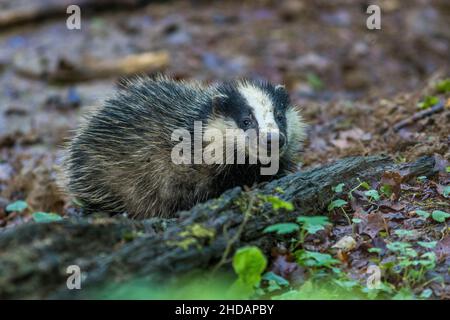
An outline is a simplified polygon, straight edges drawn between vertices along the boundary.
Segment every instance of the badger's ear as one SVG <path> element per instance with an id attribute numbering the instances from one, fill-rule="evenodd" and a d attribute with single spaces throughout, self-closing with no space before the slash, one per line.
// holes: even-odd
<path id="1" fill-rule="evenodd" d="M 212 112 L 217 114 L 222 112 L 225 109 L 228 98 L 226 95 L 220 94 L 216 94 L 218 95 L 213 96 L 212 101 Z"/>

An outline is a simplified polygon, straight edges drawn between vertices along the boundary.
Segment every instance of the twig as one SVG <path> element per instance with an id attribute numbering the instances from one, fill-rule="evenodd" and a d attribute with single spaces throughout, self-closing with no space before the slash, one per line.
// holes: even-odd
<path id="1" fill-rule="evenodd" d="M 251 214 L 251 210 L 253 206 L 255 200 L 255 196 L 251 194 L 250 193 L 250 198 L 248 206 L 245 212 L 244 213 L 244 218 L 238 229 L 231 239 L 229 240 L 219 263 L 214 267 L 212 271 L 213 276 L 216 272 L 218 270 L 227 262 L 227 258 L 231 250 L 233 245 L 240 237 L 246 224 L 248 221 Z"/>
<path id="2" fill-rule="evenodd" d="M 405 127 L 417 121 L 429 116 L 433 114 L 441 111 L 444 110 L 444 104 L 441 100 L 439 102 L 429 109 L 423 110 L 414 114 L 414 115 L 399 122 L 395 125 L 394 126 L 394 131 L 396 132 Z"/>

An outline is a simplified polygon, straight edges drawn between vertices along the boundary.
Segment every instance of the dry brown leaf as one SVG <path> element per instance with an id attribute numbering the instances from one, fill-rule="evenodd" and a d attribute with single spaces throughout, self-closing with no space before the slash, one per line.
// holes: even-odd
<path id="1" fill-rule="evenodd" d="M 383 215 L 381 212 L 377 211 L 371 213 L 367 215 L 367 221 L 363 227 L 362 232 L 370 236 L 372 239 L 376 237 L 380 231 L 386 228 L 386 224 L 384 220 Z"/>
<path id="2" fill-rule="evenodd" d="M 342 238 L 333 245 L 332 248 L 336 248 L 342 250 L 343 252 L 347 252 L 352 250 L 356 248 L 356 240 L 351 236 L 345 236 Z"/>

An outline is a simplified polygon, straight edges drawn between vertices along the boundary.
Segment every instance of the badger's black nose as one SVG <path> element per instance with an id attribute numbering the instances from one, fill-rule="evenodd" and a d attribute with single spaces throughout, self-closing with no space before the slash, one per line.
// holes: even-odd
<path id="1" fill-rule="evenodd" d="M 266 143 L 267 147 L 270 148 L 272 143 L 272 141 L 274 141 L 278 140 L 278 144 L 279 148 L 282 148 L 285 144 L 286 140 L 284 135 L 276 132 L 269 132 L 268 134 L 267 132 Z"/>

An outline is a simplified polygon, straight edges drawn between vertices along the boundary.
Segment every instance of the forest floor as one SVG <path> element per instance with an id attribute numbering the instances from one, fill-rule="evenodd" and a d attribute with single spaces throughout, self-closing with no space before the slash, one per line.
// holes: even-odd
<path id="1" fill-rule="evenodd" d="M 245 77 L 262 79 L 285 84 L 293 102 L 301 108 L 309 126 L 300 170 L 316 167 L 347 156 L 385 154 L 399 162 L 410 162 L 424 155 L 435 156 L 439 174 L 433 177 L 420 177 L 414 181 L 402 181 L 400 172 L 387 173 L 380 181 L 362 181 L 358 186 L 336 185 L 336 200 L 328 212 L 317 212 L 317 216 L 326 214 L 330 219 L 304 238 L 303 249 L 323 254 L 309 259 L 311 265 L 299 263 L 287 239 L 281 240 L 270 256 L 268 270 L 288 281 L 290 287 L 308 284 L 307 279 L 335 273 L 338 286 L 352 290 L 367 274 L 368 265 L 374 262 L 384 266 L 383 294 L 388 296 L 450 299 L 450 229 L 447 224 L 450 211 L 449 194 L 450 122 L 450 28 L 450 6 L 443 1 L 410 1 L 407 6 L 393 0 L 383 2 L 382 30 L 368 30 L 365 26 L 366 16 L 362 1 L 318 1 L 315 6 L 306 1 L 259 1 L 229 2 L 177 1 L 151 4 L 138 10 L 99 13 L 82 17 L 82 30 L 67 30 L 64 18 L 56 18 L 0 31 L 0 232 L 34 221 L 35 212 L 56 213 L 63 216 L 77 215 L 79 210 L 70 198 L 58 191 L 57 178 L 62 146 L 77 126 L 82 114 L 112 94 L 119 84 L 120 74 L 82 79 L 65 75 L 88 66 L 146 52 L 161 52 L 168 55 L 168 62 L 158 70 L 176 78 L 193 79 L 209 82 Z M 262 295 L 268 295 L 270 284 L 274 292 L 286 292 L 285 284 L 277 277 L 266 280 Z M 429 113 L 404 124 L 401 122 L 425 110 Z M 0 0 L 0 8 L 9 6 L 6 1 Z"/>

